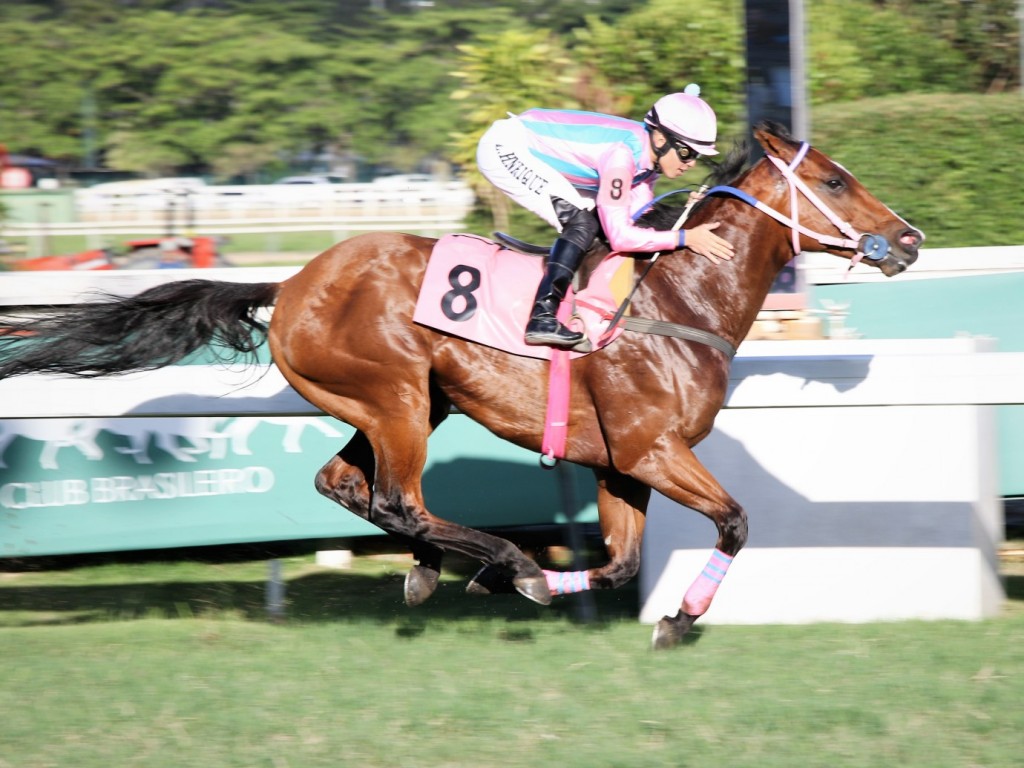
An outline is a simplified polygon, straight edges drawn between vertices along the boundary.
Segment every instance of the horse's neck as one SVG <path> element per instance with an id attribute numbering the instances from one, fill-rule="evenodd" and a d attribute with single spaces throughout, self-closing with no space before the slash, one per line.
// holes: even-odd
<path id="1" fill-rule="evenodd" d="M 698 209 L 686 228 L 717 220 L 722 225 L 714 232 L 735 245 L 735 257 L 730 261 L 716 265 L 689 250 L 665 254 L 651 272 L 646 292 L 637 302 L 638 313 L 688 325 L 715 333 L 738 345 L 749 331 L 777 275 L 792 256 L 792 248 L 782 227 L 767 215 L 734 198 L 717 198 Z M 778 194 L 770 180 L 763 184 L 765 168 L 757 168 L 747 178 L 747 186 L 761 178 L 758 189 L 771 189 L 774 197 Z M 775 207 L 783 204 L 781 200 L 765 199 L 766 203 Z"/>

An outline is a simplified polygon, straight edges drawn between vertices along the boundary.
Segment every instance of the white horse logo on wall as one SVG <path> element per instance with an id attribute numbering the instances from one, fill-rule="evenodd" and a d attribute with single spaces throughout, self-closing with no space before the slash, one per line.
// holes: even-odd
<path id="1" fill-rule="evenodd" d="M 105 453 L 97 441 L 102 430 L 124 439 L 113 449 L 120 454 L 131 456 L 139 464 L 152 464 L 150 452 L 154 446 L 179 462 L 194 463 L 200 455 L 210 459 L 222 459 L 230 455 L 247 456 L 252 454 L 249 444 L 250 437 L 263 424 L 283 429 L 280 448 L 287 453 L 301 453 L 301 437 L 307 429 L 312 429 L 329 438 L 341 438 L 343 434 L 318 417 L 191 417 L 185 418 L 61 419 L 18 419 L 0 420 L 0 468 L 6 468 L 5 453 L 18 437 L 41 444 L 38 460 L 40 468 L 58 471 L 60 449 L 73 449 L 89 461 L 101 461 Z"/>

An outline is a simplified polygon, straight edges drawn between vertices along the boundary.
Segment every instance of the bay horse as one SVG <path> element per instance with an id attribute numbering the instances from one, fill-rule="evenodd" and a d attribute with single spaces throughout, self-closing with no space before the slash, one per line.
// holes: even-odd
<path id="1" fill-rule="evenodd" d="M 689 223 L 722 222 L 718 233 L 735 244 L 735 258 L 717 266 L 686 250 L 663 254 L 634 286 L 632 314 L 690 334 L 626 332 L 611 345 L 573 360 L 566 460 L 591 468 L 596 475 L 599 521 L 610 561 L 605 565 L 566 576 L 544 571 L 508 540 L 437 518 L 425 506 L 421 486 L 429 437 L 454 407 L 507 441 L 540 452 L 548 384 L 548 361 L 505 353 L 418 325 L 411 318 L 434 239 L 395 232 L 359 235 L 329 248 L 284 282 L 244 283 L 182 279 L 126 297 L 68 307 L 49 317 L 22 319 L 0 341 L 0 377 L 43 372 L 93 377 L 167 366 L 204 347 L 219 347 L 250 361 L 266 335 L 274 362 L 291 386 L 314 406 L 358 430 L 351 439 L 315 476 L 316 490 L 405 543 L 416 558 L 403 587 L 408 605 L 422 604 L 436 589 L 445 550 L 452 550 L 484 563 L 467 588 L 472 592 L 492 592 L 502 580 L 535 602 L 548 605 L 554 592 L 617 587 L 637 575 L 647 503 L 652 489 L 710 518 L 719 535 L 707 567 L 683 595 L 678 613 L 661 619 L 654 628 L 654 648 L 674 647 L 707 609 L 728 566 L 747 540 L 747 513 L 696 458 L 692 448 L 708 435 L 725 400 L 732 351 L 746 337 L 778 272 L 801 250 L 827 251 L 855 262 L 863 257 L 889 277 L 901 273 L 916 260 L 923 235 L 868 192 L 849 172 L 778 125 L 762 122 L 753 132 L 765 155 L 740 173 L 734 187 L 716 186 L 690 214 Z M 658 203 L 641 221 L 667 230 L 677 213 Z M 274 305 L 269 327 L 258 313 Z"/>

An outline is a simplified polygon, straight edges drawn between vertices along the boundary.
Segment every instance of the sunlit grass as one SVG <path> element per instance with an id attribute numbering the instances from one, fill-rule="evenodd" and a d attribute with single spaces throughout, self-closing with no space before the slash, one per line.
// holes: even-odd
<path id="1" fill-rule="evenodd" d="M 457 569 L 422 608 L 408 610 L 400 600 L 407 560 L 357 558 L 351 571 L 327 571 L 300 557 L 282 560 L 289 600 L 284 623 L 269 622 L 263 609 L 267 563 L 188 563 L 109 565 L 57 572 L 4 574 L 0 579 L 0 652 L 5 671 L 0 690 L 0 766 L 532 766 L 891 766 L 1018 766 L 1024 724 L 1024 615 L 1018 575 L 1004 616 L 988 621 L 700 628 L 689 643 L 671 653 L 649 651 L 650 628 L 637 623 L 635 591 L 597 594 L 598 622 L 581 623 L 570 600 L 545 609 L 514 595 L 474 599 L 462 593 L 466 574 Z"/>

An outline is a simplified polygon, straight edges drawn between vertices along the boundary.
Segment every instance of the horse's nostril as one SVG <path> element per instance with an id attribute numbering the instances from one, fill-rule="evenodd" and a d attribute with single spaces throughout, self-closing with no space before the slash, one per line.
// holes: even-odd
<path id="1" fill-rule="evenodd" d="M 915 230 L 906 230 L 900 235 L 899 240 L 900 244 L 907 250 L 912 251 L 916 251 L 923 239 L 921 234 Z"/>

